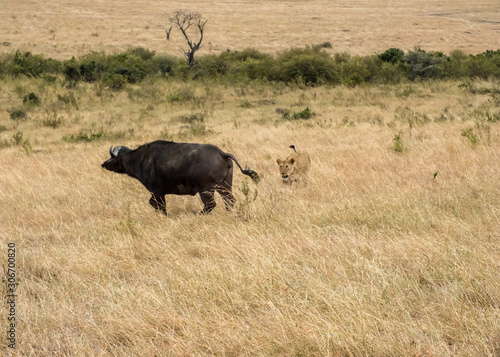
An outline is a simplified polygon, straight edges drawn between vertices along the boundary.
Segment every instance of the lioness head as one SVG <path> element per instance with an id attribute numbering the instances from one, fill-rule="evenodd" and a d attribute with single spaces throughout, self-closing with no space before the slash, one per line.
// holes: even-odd
<path id="1" fill-rule="evenodd" d="M 296 160 L 292 157 L 291 157 L 286 160 L 277 159 L 277 163 L 279 167 L 280 172 L 282 179 L 285 183 L 290 183 L 293 179 L 293 175 L 295 171 L 295 166 Z"/>
<path id="2" fill-rule="evenodd" d="M 311 161 L 308 153 L 304 152 L 300 152 L 296 151 L 295 146 L 294 145 L 290 146 L 295 151 L 285 160 L 277 159 L 277 164 L 278 164 L 283 183 L 290 185 L 295 182 L 302 182 L 307 184 L 308 180 L 308 175 L 311 165 Z"/>

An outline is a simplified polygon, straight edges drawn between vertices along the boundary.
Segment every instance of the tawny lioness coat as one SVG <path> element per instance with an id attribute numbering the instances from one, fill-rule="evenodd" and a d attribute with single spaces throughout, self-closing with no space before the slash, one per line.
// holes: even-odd
<path id="1" fill-rule="evenodd" d="M 311 162 L 309 154 L 305 152 L 297 152 L 294 145 L 289 146 L 295 151 L 285 160 L 277 159 L 277 163 L 279 167 L 280 173 L 284 184 L 290 185 L 294 182 L 300 182 L 307 183 L 308 181 Z"/>

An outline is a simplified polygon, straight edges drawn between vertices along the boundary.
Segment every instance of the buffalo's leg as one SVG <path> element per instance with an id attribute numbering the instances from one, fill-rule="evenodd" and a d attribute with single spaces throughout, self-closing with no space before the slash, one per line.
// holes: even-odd
<path id="1" fill-rule="evenodd" d="M 220 192 L 226 207 L 226 210 L 231 210 L 234 206 L 236 202 L 236 200 L 233 194 L 229 191 L 224 191 L 226 192 Z"/>
<path id="2" fill-rule="evenodd" d="M 155 210 L 159 210 L 166 214 L 166 208 L 164 195 L 156 194 L 152 193 L 151 197 L 149 201 L 150 204 Z"/>
<path id="3" fill-rule="evenodd" d="M 211 212 L 214 208 L 215 208 L 216 204 L 214 197 L 214 191 L 206 191 L 204 192 L 200 192 L 200 197 L 204 205 L 204 207 L 202 211 L 203 214 Z"/>
<path id="4" fill-rule="evenodd" d="M 226 210 L 230 210 L 234 207 L 236 200 L 232 192 L 233 170 L 232 162 L 230 163 L 227 174 L 223 181 L 223 183 L 216 188 L 218 193 L 220 194 L 223 199 L 224 205 L 225 203 Z"/>
<path id="5" fill-rule="evenodd" d="M 236 200 L 234 196 L 231 191 L 231 187 L 221 187 L 217 189 L 217 191 L 221 196 L 225 205 L 226 209 L 227 210 L 231 210 L 234 206 L 236 202 Z"/>

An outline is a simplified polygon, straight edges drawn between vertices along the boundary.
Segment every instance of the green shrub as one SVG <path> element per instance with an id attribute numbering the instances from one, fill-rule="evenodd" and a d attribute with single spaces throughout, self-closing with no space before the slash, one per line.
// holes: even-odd
<path id="1" fill-rule="evenodd" d="M 221 54 L 221 55 L 229 57 L 233 62 L 243 62 L 249 60 L 253 60 L 262 61 L 270 58 L 272 57 L 268 54 L 264 54 L 253 48 L 247 48 L 241 51 L 228 52 Z"/>
<path id="2" fill-rule="evenodd" d="M 465 64 L 468 56 L 464 52 L 460 50 L 455 50 L 450 53 L 448 60 L 443 62 L 443 76 L 447 78 L 456 78 L 454 79 L 462 78 L 467 76 L 467 70 Z"/>
<path id="3" fill-rule="evenodd" d="M 109 57 L 102 52 L 91 52 L 78 59 L 78 60 L 73 57 L 72 59 L 64 63 L 63 73 L 68 81 L 77 81 L 94 82 L 101 79 L 104 73 L 108 70 L 109 66 L 107 64 Z"/>
<path id="4" fill-rule="evenodd" d="M 249 48 L 239 51 L 226 51 L 216 55 L 212 54 L 199 57 L 196 66 L 188 68 L 183 59 L 167 55 L 158 55 L 153 51 L 140 47 L 131 48 L 120 54 L 107 55 L 103 52 L 91 52 L 63 62 L 26 52 L 5 53 L 0 55 L 0 78 L 23 75 L 30 77 L 42 76 L 48 82 L 53 84 L 61 73 L 69 85 L 74 86 L 81 80 L 89 83 L 103 81 L 103 86 L 113 89 L 120 89 L 127 83 L 139 83 L 149 76 L 175 77 L 185 80 L 221 79 L 225 82 L 246 83 L 250 80 L 272 81 L 285 84 L 318 85 L 324 84 L 356 86 L 365 83 L 399 83 L 406 78 L 410 80 L 452 78 L 478 78 L 487 79 L 500 77 L 500 50 L 489 50 L 477 55 L 467 55 L 461 51 L 452 51 L 448 57 L 440 52 L 427 52 L 418 48 L 407 53 L 397 48 L 390 48 L 381 54 L 365 56 L 352 56 L 347 53 L 336 53 L 332 56 L 323 49 L 332 47 L 330 42 L 323 43 L 303 48 L 294 48 L 274 56 L 262 53 L 255 49 Z"/>
<path id="5" fill-rule="evenodd" d="M 123 75 L 119 74 L 115 74 L 107 73 L 102 80 L 102 84 L 106 87 L 115 90 L 119 90 L 123 88 L 126 85 L 127 81 Z"/>
<path id="6" fill-rule="evenodd" d="M 23 141 L 23 132 L 19 131 L 12 136 L 13 144 L 16 145 L 20 145 Z"/>
<path id="7" fill-rule="evenodd" d="M 261 53 L 254 49 L 250 48 L 242 51 L 229 51 L 223 52 L 219 55 L 211 55 L 200 58 L 198 70 L 193 79 L 210 78 L 215 78 L 220 77 L 230 81 L 237 82 L 259 79 L 269 79 L 269 68 L 274 65 L 274 59 L 269 55 Z"/>
<path id="8" fill-rule="evenodd" d="M 65 77 L 68 81 L 75 82 L 81 80 L 81 76 L 77 65 L 73 62 L 69 62 L 65 64 L 63 69 L 62 72 Z"/>
<path id="9" fill-rule="evenodd" d="M 301 111 L 294 113 L 292 116 L 293 119 L 309 119 L 315 115 L 311 110 L 309 107 L 307 107 Z"/>
<path id="10" fill-rule="evenodd" d="M 177 68 L 181 66 L 179 59 L 172 56 L 164 55 L 160 56 L 155 56 L 152 60 L 153 62 L 152 66 L 157 70 L 154 72 L 159 72 L 163 77 L 170 76 L 174 76 L 177 72 Z"/>
<path id="11" fill-rule="evenodd" d="M 74 134 L 63 136 L 63 141 L 70 143 L 83 142 L 89 142 L 101 139 L 104 137 L 104 132 L 103 128 L 99 128 L 101 129 L 97 131 L 94 131 L 94 129 L 88 130 L 81 130 L 78 134 L 74 135 Z"/>
<path id="12" fill-rule="evenodd" d="M 490 77 L 500 77 L 500 59 L 500 55 L 495 56 L 495 58 L 486 56 L 485 54 L 475 55 L 469 55 L 463 63 L 465 73 L 467 77 L 472 78 L 476 78 L 487 79 Z M 496 63 L 496 56 L 499 59 L 498 63 Z"/>
<path id="13" fill-rule="evenodd" d="M 85 81 L 86 82 L 93 82 L 98 80 L 102 78 L 103 73 L 105 72 L 105 68 L 103 64 L 92 60 L 93 61 L 81 63 L 79 67 L 79 72 L 81 76 L 81 80 Z"/>
<path id="14" fill-rule="evenodd" d="M 12 144 L 18 146 L 22 146 L 25 151 L 27 154 L 31 153 L 32 149 L 31 143 L 29 138 L 24 139 L 24 135 L 22 131 L 17 131 L 12 137 Z"/>
<path id="15" fill-rule="evenodd" d="M 169 94 L 167 97 L 167 101 L 172 103 L 177 102 L 182 102 L 184 101 L 184 97 L 183 97 L 179 94 Z"/>
<path id="16" fill-rule="evenodd" d="M 196 67 L 196 71 L 194 79 L 203 78 L 214 78 L 226 75 L 229 71 L 231 67 L 230 57 L 223 54 L 219 55 L 210 55 L 204 56 L 199 58 L 199 61 Z"/>
<path id="17" fill-rule="evenodd" d="M 309 107 L 307 107 L 299 112 L 295 112 L 291 114 L 288 110 L 284 110 L 282 111 L 282 115 L 283 119 L 289 120 L 306 119 L 306 120 L 311 118 L 316 115 L 313 113 Z"/>
<path id="18" fill-rule="evenodd" d="M 342 84 L 343 84 L 349 87 L 354 87 L 363 83 L 365 83 L 365 80 L 361 74 L 354 72 L 350 73 L 348 73 L 342 80 Z"/>
<path id="19" fill-rule="evenodd" d="M 60 72 L 61 68 L 61 62 L 53 59 L 46 59 L 41 55 L 33 55 L 29 52 L 22 52 L 18 50 L 12 55 L 6 55 L 2 58 L 2 62 L 0 66 L 0 75 L 8 74 L 14 76 L 24 75 L 30 77 L 38 77 L 44 74 L 55 74 Z"/>
<path id="20" fill-rule="evenodd" d="M 78 61 L 74 58 L 66 62 L 64 67 L 63 72 L 67 80 L 76 81 L 94 82 L 100 80 L 106 81 L 105 86 L 115 89 L 119 89 L 123 86 L 122 79 L 129 83 L 134 83 L 142 81 L 152 70 L 154 66 L 149 56 L 154 55 L 154 52 L 147 53 L 146 50 L 134 49 L 129 52 L 116 55 L 106 55 L 102 52 L 92 52 L 83 56 Z M 121 76 L 116 78 L 115 74 Z M 148 58 L 145 60 L 141 57 Z"/>
<path id="21" fill-rule="evenodd" d="M 343 53 L 335 53 L 333 59 L 335 64 L 340 65 L 338 64 L 346 63 L 351 59 L 351 55 L 345 52 L 341 52 Z"/>
<path id="22" fill-rule="evenodd" d="M 276 61 L 275 66 L 276 70 L 272 79 L 288 83 L 304 83 L 308 85 L 315 85 L 327 83 L 334 84 L 340 83 L 340 77 L 336 66 L 327 53 L 307 48 L 303 49 L 295 48 L 283 53 Z"/>
<path id="23" fill-rule="evenodd" d="M 407 76 L 411 81 L 417 78 L 426 79 L 432 78 L 437 79 L 443 77 L 443 71 L 442 64 L 446 61 L 446 57 L 440 52 L 428 53 L 420 49 L 409 52 L 405 57 L 405 61 L 407 65 Z"/>
<path id="24" fill-rule="evenodd" d="M 344 53 L 334 55 L 334 62 L 339 69 L 341 74 L 341 80 L 342 84 L 352 87 L 366 83 L 399 83 L 404 76 L 403 65 L 398 62 L 394 63 L 389 62 L 385 62 L 377 56 L 373 55 L 369 56 L 354 56 Z"/>
<path id="25" fill-rule="evenodd" d="M 202 57 L 200 59 L 194 79 L 207 78 L 216 78 L 220 77 L 228 80 L 237 81 L 244 81 L 250 79 L 260 79 L 267 78 L 269 71 L 264 70 L 264 66 L 269 65 L 269 61 L 273 61 L 272 56 L 261 53 L 254 49 L 246 49 L 242 51 L 227 51 L 217 55 L 210 55 Z"/>
<path id="26" fill-rule="evenodd" d="M 383 62 L 380 67 L 378 71 L 375 75 L 375 82 L 387 84 L 395 84 L 399 83 L 406 78 L 403 64 L 399 63 L 399 62 L 394 64 L 386 62 Z"/>
<path id="27" fill-rule="evenodd" d="M 14 109 L 9 112 L 10 116 L 10 119 L 15 120 L 22 120 L 27 118 L 27 114 L 25 110 L 23 109 Z"/>
<path id="28" fill-rule="evenodd" d="M 23 104 L 30 105 L 40 105 L 40 100 L 38 96 L 35 93 L 31 92 L 30 93 L 23 97 Z"/>
<path id="29" fill-rule="evenodd" d="M 260 59 L 250 58 L 250 57 L 243 61 L 237 63 L 232 66 L 231 71 L 233 78 L 238 78 L 244 81 L 247 80 L 263 80 L 267 81 L 276 78 L 276 70 L 275 61 L 271 56 Z"/>
<path id="30" fill-rule="evenodd" d="M 469 129 L 465 129 L 461 132 L 461 136 L 462 136 L 468 139 L 471 143 L 474 146 L 480 143 L 480 139 L 478 135 L 476 133 L 473 128 L 467 128 Z"/>
<path id="31" fill-rule="evenodd" d="M 378 58 L 382 60 L 383 62 L 392 63 L 390 64 L 402 63 L 404 60 L 404 51 L 397 48 L 390 48 L 378 56 Z"/>
<path id="32" fill-rule="evenodd" d="M 244 180 L 240 189 L 240 192 L 244 195 L 244 199 L 238 203 L 238 209 L 241 210 L 248 207 L 250 205 L 254 202 L 255 202 L 258 196 L 258 191 L 255 187 L 253 194 L 252 194 L 250 186 L 247 180 Z"/>
<path id="33" fill-rule="evenodd" d="M 155 51 L 151 51 L 142 47 L 137 47 L 129 49 L 124 53 L 141 58 L 142 60 L 146 62 L 151 60 L 155 55 Z"/>
<path id="34" fill-rule="evenodd" d="M 147 62 L 140 57 L 133 55 L 123 54 L 113 58 L 111 58 L 111 67 L 109 71 L 114 74 L 118 74 L 123 76 L 128 83 L 136 83 L 142 81 L 151 70 L 153 67 L 151 61 Z"/>
<path id="35" fill-rule="evenodd" d="M 365 83 L 370 81 L 374 73 L 376 73 L 382 62 L 377 58 L 354 56 L 355 57 L 350 57 L 348 61 L 343 62 L 340 66 L 341 70 L 342 82 L 345 85 L 352 87 Z"/>
<path id="36" fill-rule="evenodd" d="M 398 133 L 394 135 L 393 140 L 393 144 L 392 148 L 395 152 L 400 153 L 404 152 L 406 150 L 402 137 L 402 133 Z"/>
<path id="37" fill-rule="evenodd" d="M 114 72 L 106 74 L 106 78 L 108 78 L 117 75 L 122 77 L 126 82 L 131 83 L 136 83 L 142 81 L 145 77 L 146 73 L 144 69 L 139 66 L 132 66 L 128 67 L 122 66 L 117 66 L 114 70 Z"/>

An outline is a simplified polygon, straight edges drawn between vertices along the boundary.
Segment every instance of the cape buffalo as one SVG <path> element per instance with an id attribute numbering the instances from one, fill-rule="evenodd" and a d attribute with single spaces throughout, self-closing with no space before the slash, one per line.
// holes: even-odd
<path id="1" fill-rule="evenodd" d="M 234 156 L 224 152 L 216 146 L 208 144 L 180 143 L 169 141 L 156 141 L 141 146 L 134 150 L 124 146 L 110 147 L 109 152 L 112 157 L 103 163 L 102 167 L 110 171 L 126 174 L 139 180 L 151 193 L 150 203 L 156 210 L 160 210 L 166 213 L 165 200 L 165 194 L 188 195 L 194 195 L 199 193 L 204 206 L 202 213 L 208 213 L 215 207 L 214 192 L 219 192 L 228 210 L 234 206 L 235 199 L 232 193 L 233 167 L 233 160 L 244 174 L 249 176 L 257 183 L 259 179 L 258 174 L 252 170 L 242 168 Z"/>

